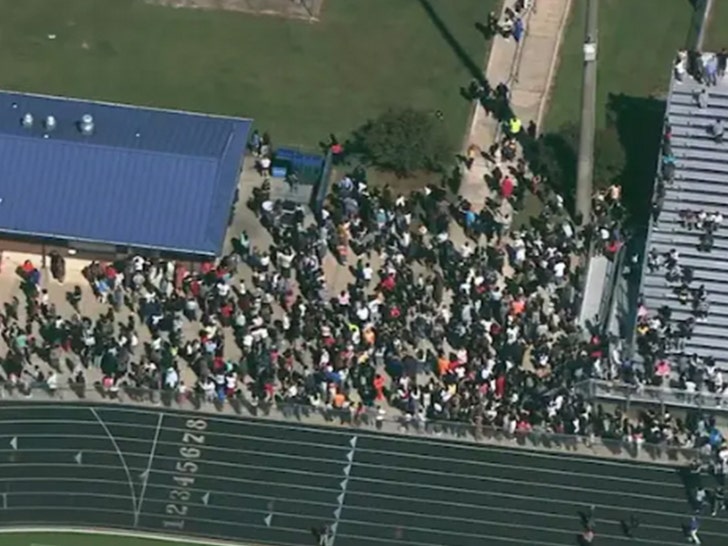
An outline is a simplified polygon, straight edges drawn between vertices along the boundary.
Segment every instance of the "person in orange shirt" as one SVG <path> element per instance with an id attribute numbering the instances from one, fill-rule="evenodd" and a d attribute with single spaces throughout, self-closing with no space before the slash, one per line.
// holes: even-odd
<path id="1" fill-rule="evenodd" d="M 449 368 L 449 360 L 444 354 L 440 354 L 437 360 L 437 371 L 439 376 L 442 377 L 448 372 Z"/>
<path id="2" fill-rule="evenodd" d="M 346 398 L 344 394 L 339 390 L 335 395 L 333 401 L 333 406 L 338 409 L 340 409 L 344 407 L 346 400 Z"/>

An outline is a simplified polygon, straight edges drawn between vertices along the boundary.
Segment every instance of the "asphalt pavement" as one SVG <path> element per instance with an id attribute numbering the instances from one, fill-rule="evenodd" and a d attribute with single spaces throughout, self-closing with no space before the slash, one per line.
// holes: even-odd
<path id="1" fill-rule="evenodd" d="M 302 546 L 318 544 L 311 529 L 327 526 L 330 546 L 451 546 L 575 545 L 582 526 L 579 514 L 595 504 L 596 545 L 685 545 L 681 528 L 692 514 L 678 468 L 463 444 L 452 442 L 239 418 L 93 404 L 41 403 L 32 402 L 0 404 L 0 526 L 32 526 L 117 528 L 267 545 Z M 704 512 L 700 534 L 704 545 L 728 545 L 728 518 L 725 512 L 713 518 Z M 635 514 L 641 522 L 632 540 L 623 534 L 620 522 Z"/>

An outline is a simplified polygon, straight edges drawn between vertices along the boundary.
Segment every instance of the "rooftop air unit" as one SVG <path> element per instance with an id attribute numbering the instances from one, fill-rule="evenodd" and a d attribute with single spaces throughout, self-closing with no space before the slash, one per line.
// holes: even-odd
<path id="1" fill-rule="evenodd" d="M 49 132 L 54 130 L 57 124 L 56 119 L 53 115 L 48 115 L 45 120 L 45 130 Z"/>
<path id="2" fill-rule="evenodd" d="M 92 115 L 88 114 L 84 114 L 81 119 L 79 126 L 80 130 L 82 134 L 87 136 L 92 134 L 94 130 L 94 120 Z"/>
<path id="3" fill-rule="evenodd" d="M 22 126 L 27 129 L 31 129 L 33 126 L 34 122 L 34 118 L 32 114 L 30 113 L 25 113 L 21 121 Z"/>

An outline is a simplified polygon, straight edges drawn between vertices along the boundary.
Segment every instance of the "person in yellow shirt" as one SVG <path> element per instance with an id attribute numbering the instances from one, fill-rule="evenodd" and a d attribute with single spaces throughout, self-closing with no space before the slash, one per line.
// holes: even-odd
<path id="1" fill-rule="evenodd" d="M 516 136 L 521 132 L 522 128 L 522 122 L 517 116 L 513 116 L 508 122 L 508 129 L 511 136 Z"/>

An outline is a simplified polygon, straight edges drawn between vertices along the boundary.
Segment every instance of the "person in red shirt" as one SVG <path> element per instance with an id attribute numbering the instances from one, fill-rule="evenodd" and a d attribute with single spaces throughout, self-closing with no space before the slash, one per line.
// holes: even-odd
<path id="1" fill-rule="evenodd" d="M 376 392 L 376 400 L 380 400 L 380 401 L 385 399 L 384 391 L 385 381 L 383 377 L 379 374 L 376 374 L 373 381 L 373 386 Z"/>
<path id="2" fill-rule="evenodd" d="M 388 275 L 388 276 L 384 278 L 381 282 L 381 286 L 382 290 L 389 292 L 393 290 L 395 287 L 395 279 L 393 275 Z"/>
<path id="3" fill-rule="evenodd" d="M 510 176 L 506 176 L 501 180 L 500 186 L 501 196 L 506 199 L 510 199 L 512 197 L 514 189 L 514 184 L 512 179 Z"/>
<path id="4" fill-rule="evenodd" d="M 505 395 L 506 385 L 506 379 L 505 375 L 501 375 L 496 378 L 496 384 L 495 393 L 497 398 L 501 398 Z"/>

